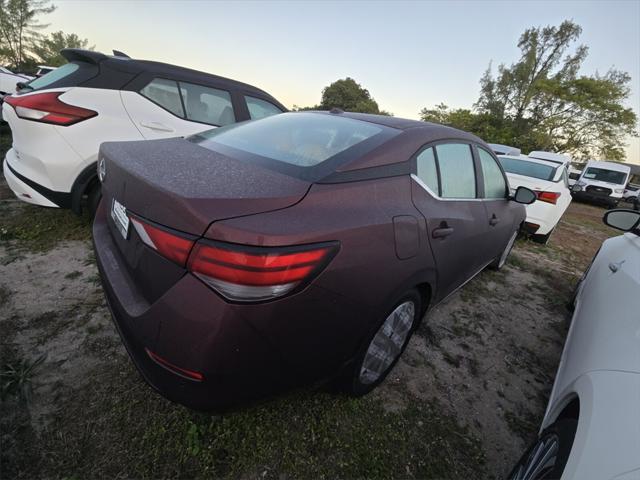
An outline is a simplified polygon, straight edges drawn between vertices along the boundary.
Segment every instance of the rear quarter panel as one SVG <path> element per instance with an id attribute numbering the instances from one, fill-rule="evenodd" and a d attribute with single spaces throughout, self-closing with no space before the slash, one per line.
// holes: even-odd
<path id="1" fill-rule="evenodd" d="M 97 116 L 87 120 L 68 127 L 57 126 L 53 127 L 77 155 L 79 159 L 69 170 L 63 178 L 59 178 L 58 182 L 64 183 L 65 191 L 70 191 L 73 184 L 78 175 L 91 164 L 96 163 L 100 144 L 107 141 L 121 141 L 142 140 L 143 138 L 129 118 L 120 100 L 119 91 L 115 90 L 76 87 L 69 90 L 59 98 L 66 103 L 97 111 Z"/>
<path id="2" fill-rule="evenodd" d="M 640 466 L 640 389 L 640 374 L 614 371 L 596 371 L 582 375 L 569 387 L 569 391 L 578 395 L 580 402 L 580 411 L 578 425 L 570 456 L 562 477 L 563 480 L 596 480 L 609 479 L 630 471 L 636 470 L 636 475 L 630 478 L 639 478 L 637 470 Z"/>
<path id="3" fill-rule="evenodd" d="M 296 355 L 299 362 L 308 363 L 323 359 L 317 344 L 335 349 L 338 357 L 346 359 L 354 353 L 366 332 L 381 321 L 393 304 L 406 289 L 425 282 L 433 285 L 435 275 L 433 259 L 427 243 L 424 220 L 412 204 L 409 175 L 384 179 L 328 185 L 313 185 L 306 197 L 294 206 L 273 212 L 212 223 L 205 237 L 222 241 L 253 245 L 276 246 L 295 245 L 336 240 L 340 242 L 340 250 L 330 264 L 306 290 L 313 288 L 313 298 L 317 297 L 319 289 L 326 291 L 325 299 L 334 305 L 322 305 L 321 298 L 300 307 L 296 302 L 305 302 L 305 291 L 290 296 L 282 312 L 300 311 L 298 318 L 272 313 L 254 321 L 254 326 L 268 336 L 290 358 Z M 417 242 L 420 247 L 414 256 L 400 260 L 396 253 L 393 217 L 415 218 L 417 226 Z M 306 334 L 291 338 L 288 334 L 291 322 L 299 324 Z M 331 311 L 335 305 L 341 305 L 341 311 Z"/>

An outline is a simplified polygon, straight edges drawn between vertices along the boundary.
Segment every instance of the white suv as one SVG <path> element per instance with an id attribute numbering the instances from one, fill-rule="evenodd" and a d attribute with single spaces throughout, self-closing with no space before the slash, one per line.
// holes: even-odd
<path id="1" fill-rule="evenodd" d="M 99 147 L 102 142 L 168 138 L 194 134 L 216 127 L 279 113 L 287 109 L 267 93 L 252 86 L 217 76 L 167 64 L 131 59 L 119 53 L 113 56 L 86 50 L 68 49 L 60 52 L 70 62 L 46 75 L 32 81 L 17 94 L 4 98 L 3 115 L 13 131 L 13 147 L 7 153 L 3 168 L 7 183 L 18 198 L 27 202 L 48 207 L 70 208 L 77 213 L 81 212 L 83 198 L 87 198 L 89 210 L 94 211 L 100 196 L 96 166 Z"/>

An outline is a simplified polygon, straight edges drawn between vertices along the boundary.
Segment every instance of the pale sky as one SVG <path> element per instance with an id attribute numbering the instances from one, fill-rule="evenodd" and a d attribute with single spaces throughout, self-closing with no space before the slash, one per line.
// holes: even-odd
<path id="1" fill-rule="evenodd" d="M 478 97 L 480 78 L 490 61 L 509 64 L 519 59 L 518 38 L 525 29 L 534 26 L 559 25 L 564 19 L 571 19 L 583 27 L 581 42 L 589 46 L 590 51 L 581 73 L 605 72 L 611 67 L 629 72 L 632 78 L 632 95 L 628 104 L 640 115 L 640 0 L 604 1 L 420 1 L 406 2 L 372 1 L 337 2 L 331 1 L 293 1 L 233 2 L 158 0 L 54 0 L 58 10 L 42 19 L 50 24 L 49 31 L 63 30 L 87 39 L 105 54 L 116 48 L 135 58 L 154 60 L 185 66 L 246 82 L 266 90 L 287 106 L 319 104 L 322 89 L 335 80 L 350 76 L 367 88 L 381 107 L 401 117 L 417 119 L 421 109 L 443 102 L 453 107 L 471 107 Z M 640 140 L 633 138 L 627 150 L 627 161 L 640 164 Z"/>

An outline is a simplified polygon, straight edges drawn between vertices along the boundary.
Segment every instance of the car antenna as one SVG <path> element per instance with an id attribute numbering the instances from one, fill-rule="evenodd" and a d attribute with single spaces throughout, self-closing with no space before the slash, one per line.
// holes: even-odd
<path id="1" fill-rule="evenodd" d="M 131 58 L 128 55 L 122 52 L 117 50 L 113 50 L 113 55 L 117 57 Z"/>
<path id="2" fill-rule="evenodd" d="M 330 111 L 330 113 L 335 114 L 340 114 L 344 113 L 344 110 L 341 109 L 336 107 L 333 107 Z"/>

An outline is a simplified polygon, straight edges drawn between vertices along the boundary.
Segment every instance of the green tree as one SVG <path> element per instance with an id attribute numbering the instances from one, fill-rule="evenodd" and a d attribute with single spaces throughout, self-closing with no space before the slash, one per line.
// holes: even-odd
<path id="1" fill-rule="evenodd" d="M 41 38 L 33 48 L 33 52 L 43 64 L 51 66 L 60 66 L 67 62 L 65 58 L 60 53 L 61 50 L 67 48 L 77 48 L 93 50 L 95 46 L 88 47 L 88 39 L 81 39 L 75 33 L 67 34 L 61 31 L 50 33 L 48 37 Z"/>
<path id="2" fill-rule="evenodd" d="M 349 77 L 338 80 L 323 89 L 321 102 L 320 105 L 321 109 L 327 110 L 336 107 L 346 111 L 365 113 L 379 113 L 379 108 L 377 103 L 371 96 L 368 90 L 364 88 L 353 79 Z"/>
<path id="3" fill-rule="evenodd" d="M 305 110 L 329 110 L 333 108 L 339 108 L 345 111 L 353 112 L 379 114 L 386 115 L 393 115 L 390 113 L 379 109 L 377 102 L 372 98 L 368 90 L 364 88 L 352 78 L 348 77 L 336 81 L 323 89 L 322 93 L 321 104 L 311 107 L 302 107 L 294 106 L 294 110 L 300 111 Z"/>
<path id="4" fill-rule="evenodd" d="M 33 59 L 29 56 L 29 51 L 41 37 L 40 31 L 48 26 L 37 21 L 40 15 L 51 13 L 56 8 L 47 0 L 0 0 L 0 58 L 18 70 L 22 70 L 28 65 L 33 63 Z"/>
<path id="5" fill-rule="evenodd" d="M 637 115 L 633 110 L 625 106 L 630 94 L 630 76 L 625 72 L 610 70 L 605 74 L 581 75 L 579 71 L 588 53 L 588 47 L 581 45 L 571 48 L 581 35 L 581 26 L 566 20 L 559 27 L 551 26 L 527 29 L 521 36 L 518 43 L 521 53 L 519 60 L 510 66 L 500 65 L 494 77 L 491 64 L 480 80 L 481 92 L 473 110 L 423 109 L 420 116 L 426 120 L 440 119 L 442 123 L 469 130 L 489 141 L 514 145 L 526 151 L 538 149 L 570 153 L 577 158 L 604 158 L 614 160 L 624 160 L 624 139 L 628 136 L 636 136 Z"/>

